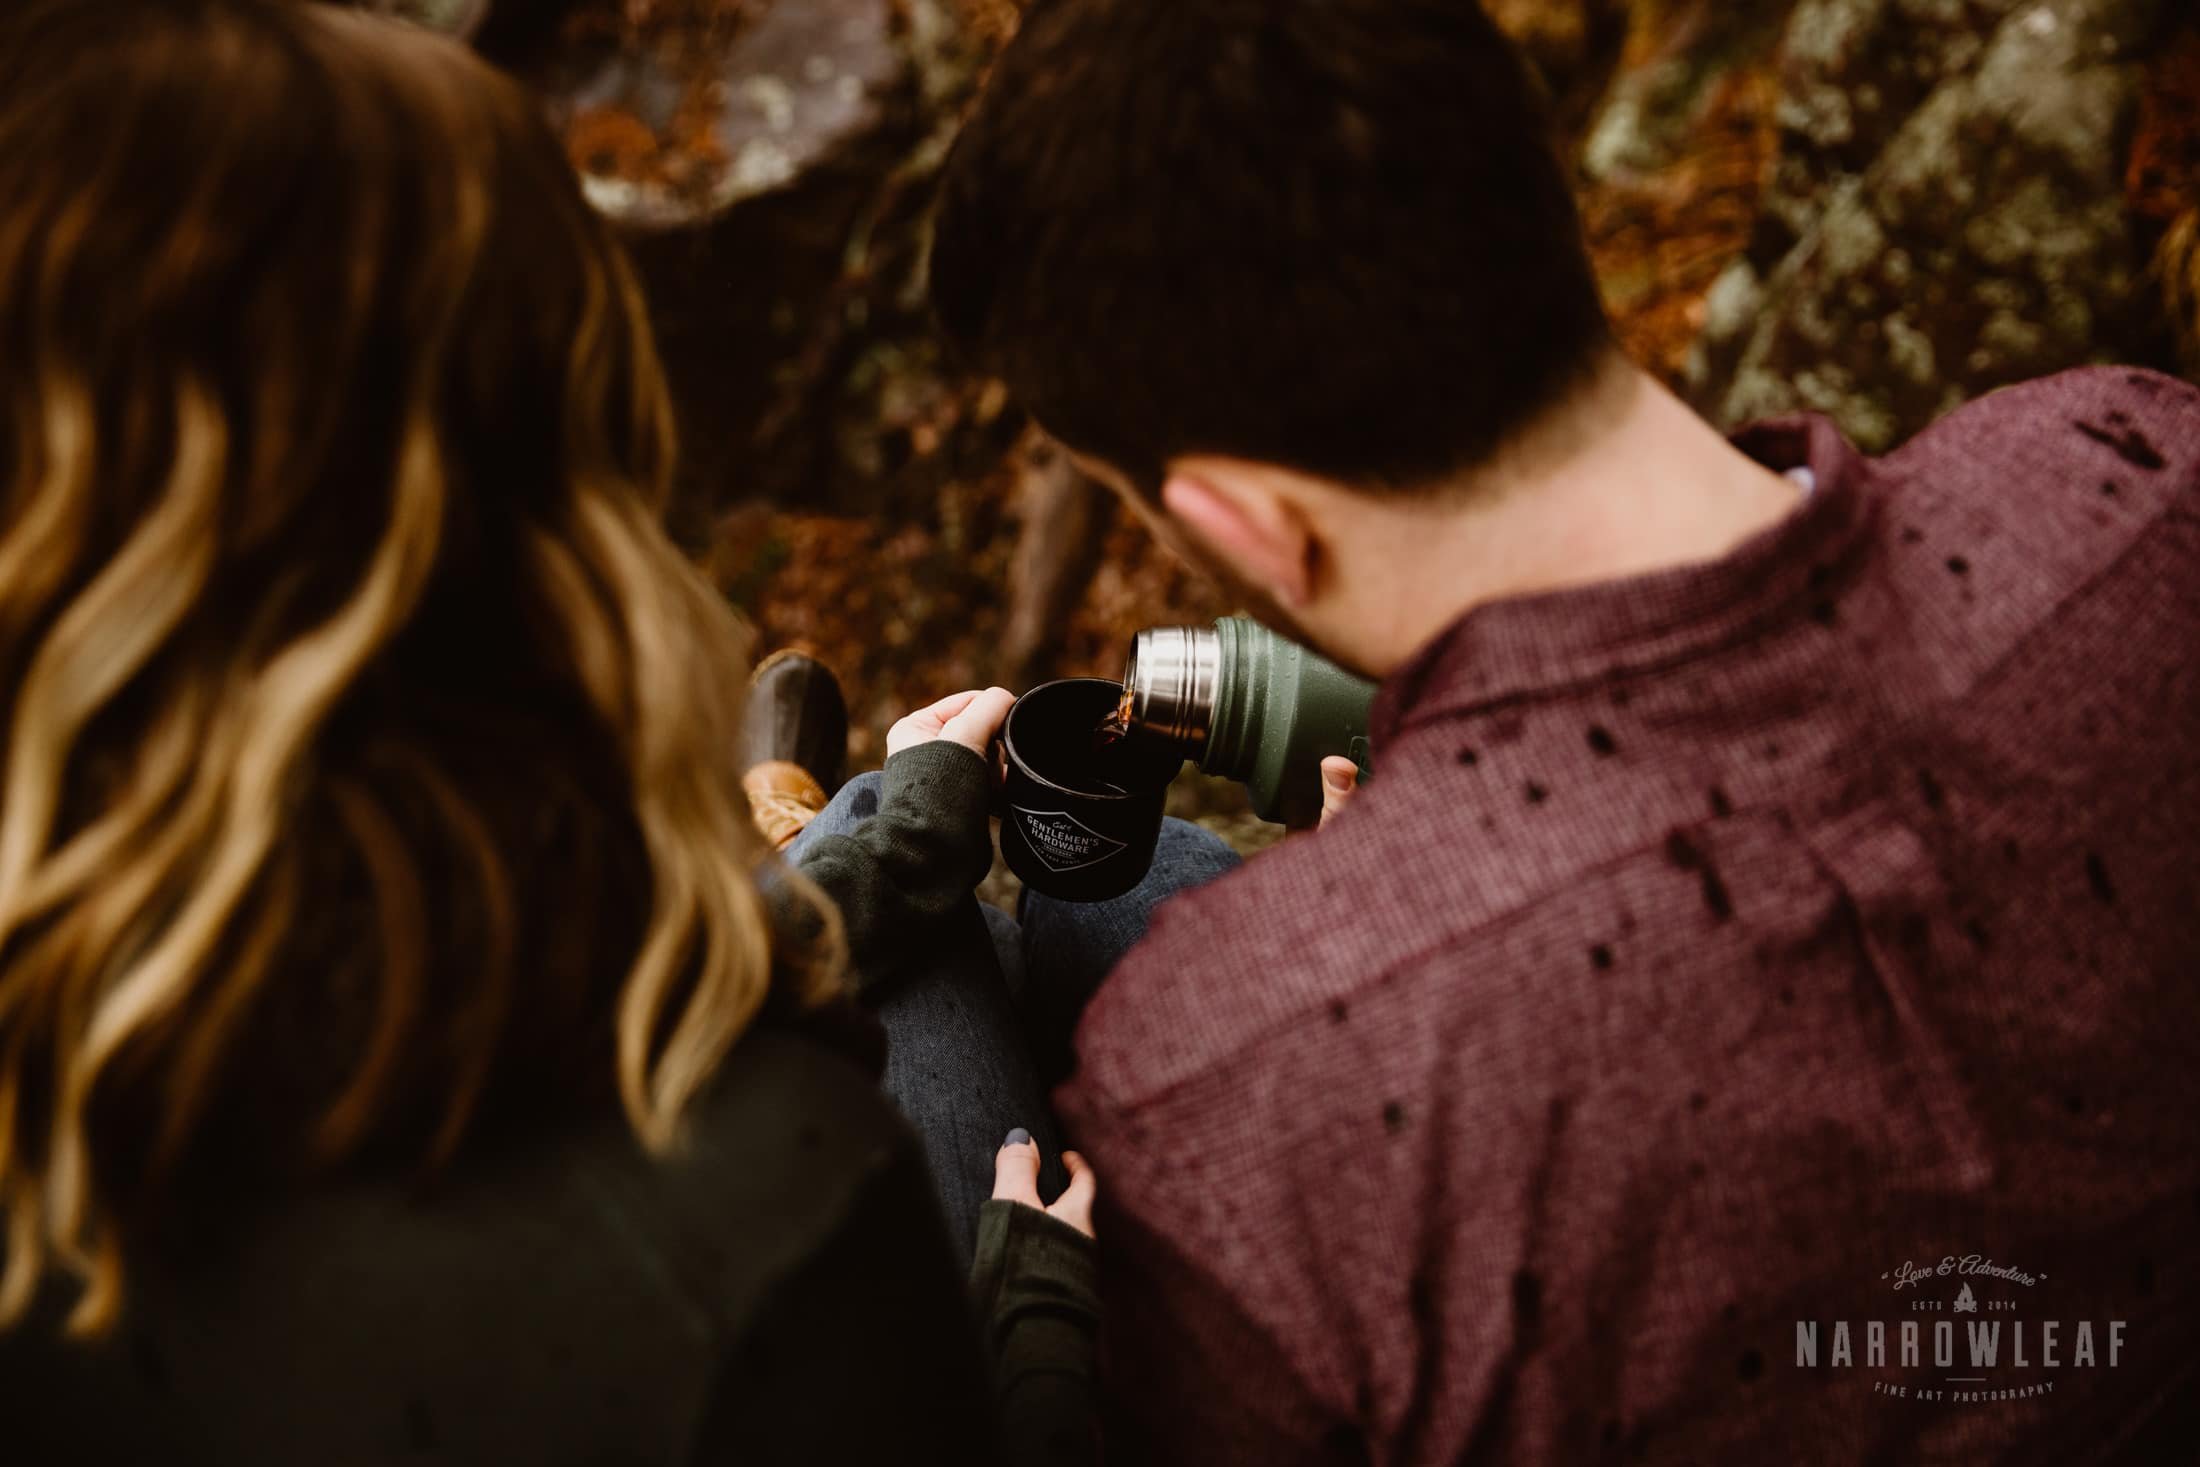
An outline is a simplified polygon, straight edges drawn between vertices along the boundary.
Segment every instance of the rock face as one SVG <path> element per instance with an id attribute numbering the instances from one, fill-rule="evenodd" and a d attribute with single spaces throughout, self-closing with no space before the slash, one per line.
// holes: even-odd
<path id="1" fill-rule="evenodd" d="M 690 14 L 639 34 L 607 27 L 606 44 L 575 46 L 552 85 L 584 188 L 599 210 L 632 229 L 657 230 L 695 225 L 742 202 L 783 188 L 881 127 L 908 65 L 895 37 L 889 0 L 837 0 L 833 5 L 748 3 L 690 6 Z"/>
<path id="2" fill-rule="evenodd" d="M 1996 387 L 2093 360 L 2162 360 L 2161 298 L 2146 282 L 2147 249 L 2127 213 L 2123 184 L 2144 54 L 2170 7 L 2162 0 L 1800 0 L 1786 30 L 1779 154 L 1754 247 L 1714 287 L 1690 382 L 1699 406 L 1724 424 L 1803 407 L 1829 413 L 1867 451 L 1887 449 L 1958 404 Z"/>
<path id="3" fill-rule="evenodd" d="M 673 524 L 698 549 L 729 506 L 758 499 L 825 512 L 873 513 L 898 499 L 921 500 L 959 461 L 929 462 L 926 450 L 968 417 L 942 401 L 963 386 L 940 368 L 918 277 L 929 185 L 989 43 L 1015 21 L 1003 0 L 498 0 L 476 44 L 541 91 L 590 201 L 620 226 L 643 280 L 682 431 L 681 484 Z M 912 464 L 926 483 L 903 483 Z"/>
<path id="4" fill-rule="evenodd" d="M 1753 71 L 1774 45 L 1797 0 L 1683 0 L 1679 4 L 1642 6 L 1643 16 L 1630 34 L 1622 65 L 1589 128 L 1581 152 L 1581 171 L 1590 184 L 1624 183 L 1669 167 L 1701 139 L 1707 110 L 1715 106 L 1737 71 Z"/>

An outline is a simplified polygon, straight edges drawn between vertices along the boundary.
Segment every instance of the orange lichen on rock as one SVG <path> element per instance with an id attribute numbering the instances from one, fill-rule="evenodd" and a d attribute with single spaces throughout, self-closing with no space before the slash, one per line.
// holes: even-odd
<path id="1" fill-rule="evenodd" d="M 564 118 L 564 139 L 571 162 L 585 176 L 624 184 L 654 186 L 679 194 L 699 192 L 724 167 L 727 153 L 715 127 L 724 105 L 724 80 L 718 64 L 736 33 L 757 11 L 756 0 L 577 0 L 561 22 L 560 43 L 565 55 L 616 54 L 630 58 L 672 94 L 669 115 L 654 124 L 636 110 L 634 95 L 614 91 L 612 99 L 574 107 Z"/>
<path id="2" fill-rule="evenodd" d="M 636 178 L 656 172 L 661 146 L 657 134 L 630 111 L 609 107 L 577 108 L 567 123 L 565 137 L 568 153 L 575 167 L 585 174 Z"/>
<path id="3" fill-rule="evenodd" d="M 1679 383 L 1704 320 L 1705 299 L 1715 280 L 1750 241 L 1776 144 L 1777 81 L 1768 57 L 1730 66 L 1707 80 L 1701 102 L 1672 162 L 1650 174 L 1618 176 L 1584 183 L 1581 200 L 1588 243 L 1620 341 L 1636 359 L 1670 383 Z M 1628 65 L 1652 64 L 1662 45 L 1655 26 L 1639 23 L 1630 35 Z"/>

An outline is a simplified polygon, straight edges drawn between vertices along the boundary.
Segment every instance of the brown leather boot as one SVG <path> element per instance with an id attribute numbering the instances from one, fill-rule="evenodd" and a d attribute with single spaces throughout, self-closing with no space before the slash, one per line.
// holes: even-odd
<path id="1" fill-rule="evenodd" d="M 836 676 L 823 664 L 800 650 L 786 649 L 768 656 L 752 676 L 743 718 L 740 755 L 746 772 L 743 781 L 758 826 L 776 845 L 784 849 L 822 808 L 844 780 L 849 716 Z"/>

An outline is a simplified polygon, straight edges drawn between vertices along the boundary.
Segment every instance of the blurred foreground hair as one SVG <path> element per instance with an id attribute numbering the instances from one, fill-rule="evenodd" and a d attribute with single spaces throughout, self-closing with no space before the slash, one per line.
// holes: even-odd
<path id="1" fill-rule="evenodd" d="M 15 0 L 0 21 L 0 979 L 0 1325 L 19 1319 L 49 1272 L 82 1280 L 69 1329 L 97 1333 L 118 1315 L 127 1236 L 167 1183 L 279 1179 L 347 1162 L 436 1163 L 497 1116 L 519 1123 L 617 1096 L 642 1141 L 663 1150 L 685 1106 L 767 1001 L 800 1008 L 835 990 L 839 930 L 814 890 L 770 862 L 732 768 L 746 638 L 731 612 L 660 530 L 672 449 L 668 403 L 632 276 L 525 92 L 452 43 L 357 13 L 263 0 Z M 820 911 L 811 950 L 775 961 L 770 886 Z"/>

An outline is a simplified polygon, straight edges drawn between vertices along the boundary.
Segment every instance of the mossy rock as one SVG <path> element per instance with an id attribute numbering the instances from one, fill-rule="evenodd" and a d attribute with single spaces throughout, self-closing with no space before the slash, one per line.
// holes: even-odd
<path id="1" fill-rule="evenodd" d="M 1756 248 L 1714 289 L 1691 380 L 1698 403 L 1723 424 L 1801 408 L 1827 412 L 1867 451 L 1885 451 L 1958 404 L 1996 387 L 2096 360 L 2164 361 L 2168 350 L 2157 301 L 2146 280 L 2146 243 L 2127 210 L 2123 184 L 2145 48 L 2169 9 L 2161 0 L 1802 0 L 1786 34 L 1780 151 Z"/>

